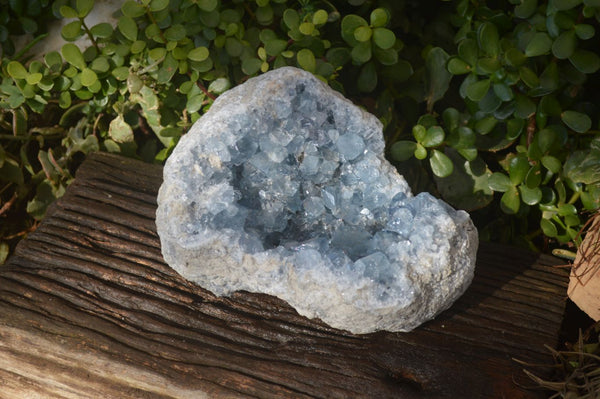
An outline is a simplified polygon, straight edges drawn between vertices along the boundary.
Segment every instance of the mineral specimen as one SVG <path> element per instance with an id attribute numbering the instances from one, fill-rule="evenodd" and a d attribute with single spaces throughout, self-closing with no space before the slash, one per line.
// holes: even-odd
<path id="1" fill-rule="evenodd" d="M 271 294 L 285 300 L 304 316 L 321 319 L 333 327 L 366 334 L 378 330 L 409 331 L 449 307 L 466 289 L 472 280 L 478 243 L 476 231 L 467 213 L 456 210 L 425 192 L 413 197 L 406 182 L 384 158 L 384 144 L 381 124 L 374 116 L 363 111 L 307 72 L 287 67 L 263 74 L 221 95 L 177 145 L 164 167 L 164 182 L 160 189 L 156 222 L 165 261 L 181 275 L 218 295 L 227 295 L 238 290 Z"/>

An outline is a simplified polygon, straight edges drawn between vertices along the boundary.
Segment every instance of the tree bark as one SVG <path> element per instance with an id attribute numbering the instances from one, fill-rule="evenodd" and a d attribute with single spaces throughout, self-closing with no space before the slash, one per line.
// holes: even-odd
<path id="1" fill-rule="evenodd" d="M 566 299 L 567 273 L 555 267 L 559 262 L 554 258 L 500 245 L 481 243 L 473 285 L 449 310 L 410 333 L 381 332 L 358 336 L 303 317 L 283 301 L 268 295 L 240 292 L 223 299 L 180 277 L 163 262 L 154 223 L 157 191 L 162 181 L 162 168 L 107 154 L 93 154 L 86 159 L 64 197 L 53 206 L 39 229 L 20 244 L 15 254 L 0 271 L 0 398 L 42 397 L 55 398 L 334 398 L 537 398 L 540 392 L 523 389 L 520 385 L 532 385 L 513 358 L 535 363 L 550 361 L 545 345 L 556 347 Z"/>

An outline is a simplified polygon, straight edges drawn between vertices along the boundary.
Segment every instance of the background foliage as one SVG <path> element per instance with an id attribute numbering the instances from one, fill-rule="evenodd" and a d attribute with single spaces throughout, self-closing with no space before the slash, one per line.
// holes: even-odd
<path id="1" fill-rule="evenodd" d="M 163 162 L 179 139 L 220 93 L 254 75 L 289 64 L 309 71 L 381 118 L 390 156 L 415 191 L 432 191 L 455 206 L 471 211 L 483 239 L 518 243 L 537 249 L 553 244 L 578 243 L 580 227 L 600 203 L 600 133 L 598 129 L 598 72 L 600 61 L 597 30 L 600 16 L 600 0 L 421 1 L 413 0 L 155 0 L 125 1 L 112 24 L 105 22 L 90 26 L 85 21 L 93 8 L 94 0 L 0 0 L 0 42 L 2 49 L 0 80 L 0 264 L 20 237 L 26 235 L 44 215 L 49 204 L 62 195 L 86 153 L 99 150 L 118 153 L 152 162 Z M 27 33 L 42 41 L 45 18 L 65 19 L 62 48 L 32 60 L 25 49 L 14 49 L 13 36 Z M 71 42 L 83 38 L 90 40 L 82 49 Z"/>

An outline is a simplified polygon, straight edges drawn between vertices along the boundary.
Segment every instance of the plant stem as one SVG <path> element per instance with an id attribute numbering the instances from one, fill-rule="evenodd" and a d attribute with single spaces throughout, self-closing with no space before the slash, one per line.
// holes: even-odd
<path id="1" fill-rule="evenodd" d="M 99 51 L 100 51 L 100 49 L 93 35 L 88 27 L 85 23 L 84 18 L 80 18 L 81 25 L 91 41 L 93 46 Z"/>

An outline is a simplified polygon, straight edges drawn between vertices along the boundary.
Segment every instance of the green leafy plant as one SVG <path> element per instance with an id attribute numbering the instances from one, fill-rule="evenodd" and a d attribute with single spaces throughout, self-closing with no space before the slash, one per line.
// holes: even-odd
<path id="1" fill-rule="evenodd" d="M 94 0 L 29 0 L 65 22 L 60 34 L 67 44 L 32 61 L 25 58 L 25 51 L 3 51 L 0 72 L 0 218 L 7 220 L 0 229 L 0 256 L 43 217 L 49 204 L 61 196 L 86 153 L 99 150 L 118 153 L 152 162 L 163 162 L 181 137 L 222 92 L 254 75 L 289 64 L 311 72 L 381 118 L 390 156 L 416 191 L 431 190 L 455 206 L 472 211 L 482 237 L 540 246 L 542 236 L 564 244 L 578 239 L 576 233 L 587 217 L 584 211 L 598 209 L 600 196 L 600 150 L 595 93 L 600 58 L 597 54 L 598 5 L 591 1 L 554 0 L 547 4 L 534 1 L 484 3 L 471 1 L 311 0 L 125 0 L 113 23 L 88 24 Z M 10 22 L 38 15 L 35 6 L 30 9 L 8 1 Z M 12 24 L 1 24 L 10 34 L 22 32 Z"/>
<path id="2" fill-rule="evenodd" d="M 455 84 L 462 106 L 452 94 L 452 87 L 433 101 L 443 100 L 434 106 L 428 101 L 427 114 L 420 118 L 413 130 L 414 140 L 400 140 L 391 145 L 391 156 L 400 162 L 412 158 L 427 159 L 441 195 L 456 206 L 474 210 L 494 201 L 494 193 L 499 193 L 500 209 L 507 215 L 515 215 L 524 226 L 510 234 L 514 240 L 518 234 L 530 247 L 536 247 L 532 239 L 541 233 L 562 243 L 579 242 L 578 232 L 582 225 L 582 212 L 596 210 L 600 204 L 598 146 L 600 142 L 597 119 L 593 120 L 597 106 L 595 87 L 600 58 L 594 50 L 597 46 L 598 6 L 592 2 L 558 0 L 547 2 L 530 1 L 497 3 L 495 9 L 484 4 L 464 0 L 457 2 L 452 22 L 455 27 L 454 45 L 448 48 L 449 57 L 445 66 Z M 454 184 L 448 181 L 467 183 L 474 190 L 457 197 Z M 446 99 L 452 98 L 451 107 L 445 107 Z"/>
<path id="3" fill-rule="evenodd" d="M 11 56 L 15 56 L 15 51 L 18 50 L 21 54 L 16 54 L 17 58 L 25 51 L 34 44 L 45 37 L 46 37 L 45 30 L 47 23 L 53 19 L 52 13 L 48 13 L 50 0 L 29 0 L 25 1 L 11 0 L 0 0 L 0 45 L 2 57 Z M 14 44 L 13 38 L 24 35 L 30 35 L 35 38 L 30 41 L 24 49 L 16 49 Z"/>

